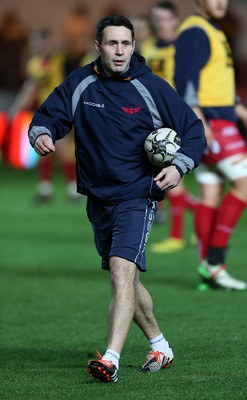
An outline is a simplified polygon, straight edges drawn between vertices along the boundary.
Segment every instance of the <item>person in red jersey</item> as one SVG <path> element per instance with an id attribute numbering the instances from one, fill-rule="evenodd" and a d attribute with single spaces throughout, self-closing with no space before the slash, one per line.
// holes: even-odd
<path id="1" fill-rule="evenodd" d="M 225 16 L 228 5 L 228 0 L 197 0 L 196 5 L 196 13 L 185 19 L 179 28 L 176 45 L 175 70 L 175 84 L 177 91 L 182 97 L 193 109 L 204 124 L 208 145 L 203 157 L 203 161 L 196 173 L 197 181 L 200 185 L 201 199 L 197 207 L 195 224 L 199 242 L 199 250 L 200 264 L 198 270 L 199 275 L 206 284 L 218 288 L 242 290 L 246 288 L 246 283 L 233 278 L 227 271 L 225 262 L 230 238 L 246 206 L 247 196 L 247 150 L 246 143 L 238 130 L 237 121 L 238 117 L 242 118 L 245 124 L 247 120 L 247 112 L 245 107 L 236 104 L 234 65 L 230 47 L 224 34 L 218 23 Z M 226 183 L 230 183 L 229 189 L 225 194 L 224 189 Z"/>
<path id="2" fill-rule="evenodd" d="M 142 43 L 139 50 L 146 60 L 147 64 L 152 70 L 156 74 L 167 81 L 170 85 L 174 87 L 174 83 L 173 76 L 174 76 L 176 31 L 180 22 L 179 11 L 177 5 L 171 1 L 162 0 L 154 5 L 151 10 L 150 20 L 153 30 L 153 34 Z M 170 253 L 180 251 L 184 249 L 186 245 L 184 223 L 186 209 L 194 213 L 197 201 L 187 189 L 183 179 L 178 186 L 172 190 L 166 195 L 169 202 L 169 216 L 167 220 L 170 224 L 168 235 L 160 241 L 156 243 L 152 243 L 149 247 L 150 250 L 157 253 Z M 163 223 L 166 217 L 164 207 L 164 203 L 160 202 L 154 223 Z"/>

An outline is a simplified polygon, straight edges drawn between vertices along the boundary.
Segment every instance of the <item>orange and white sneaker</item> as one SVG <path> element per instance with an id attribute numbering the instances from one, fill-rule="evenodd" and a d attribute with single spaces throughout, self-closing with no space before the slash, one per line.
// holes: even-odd
<path id="1" fill-rule="evenodd" d="M 162 352 L 158 351 L 150 351 L 147 356 L 147 358 L 140 370 L 140 372 L 155 372 L 159 371 L 163 367 L 167 368 L 173 363 L 174 357 L 171 347 L 166 350 L 166 355 Z"/>
<path id="2" fill-rule="evenodd" d="M 88 371 L 90 375 L 96 379 L 100 380 L 102 382 L 117 382 L 118 380 L 118 370 L 117 368 L 111 361 L 103 360 L 102 357 L 98 351 L 96 356 L 100 359 L 96 360 L 90 360 L 88 363 Z"/>

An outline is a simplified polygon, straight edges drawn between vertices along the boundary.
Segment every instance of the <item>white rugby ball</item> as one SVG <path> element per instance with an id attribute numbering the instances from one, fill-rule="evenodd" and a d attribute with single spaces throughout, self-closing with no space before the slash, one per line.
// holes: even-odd
<path id="1" fill-rule="evenodd" d="M 158 129 L 157 129 L 150 133 L 145 140 L 144 147 L 147 153 L 149 161 L 154 165 L 159 168 L 163 168 L 169 165 L 173 159 L 175 154 L 179 150 L 181 143 L 181 139 L 177 133 L 173 130 L 169 128 L 163 127 Z"/>

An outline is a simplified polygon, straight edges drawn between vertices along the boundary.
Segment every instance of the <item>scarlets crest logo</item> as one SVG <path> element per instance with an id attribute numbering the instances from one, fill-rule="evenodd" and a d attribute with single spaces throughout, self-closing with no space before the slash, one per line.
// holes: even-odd
<path id="1" fill-rule="evenodd" d="M 126 113 L 130 114 L 134 114 L 138 113 L 141 109 L 141 107 L 131 108 L 122 107 L 122 110 Z"/>

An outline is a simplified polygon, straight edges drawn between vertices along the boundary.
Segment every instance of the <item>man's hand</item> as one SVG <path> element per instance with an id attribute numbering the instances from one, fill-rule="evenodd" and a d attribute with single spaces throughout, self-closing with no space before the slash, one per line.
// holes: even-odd
<path id="1" fill-rule="evenodd" d="M 50 136 L 45 134 L 38 137 L 35 143 L 34 150 L 41 156 L 45 156 L 55 151 L 55 147 L 52 140 Z"/>
<path id="2" fill-rule="evenodd" d="M 154 180 L 159 188 L 166 191 L 170 190 L 177 186 L 181 179 L 181 175 L 180 174 L 174 165 L 170 165 L 170 166 L 163 168 L 159 174 L 154 178 Z"/>

